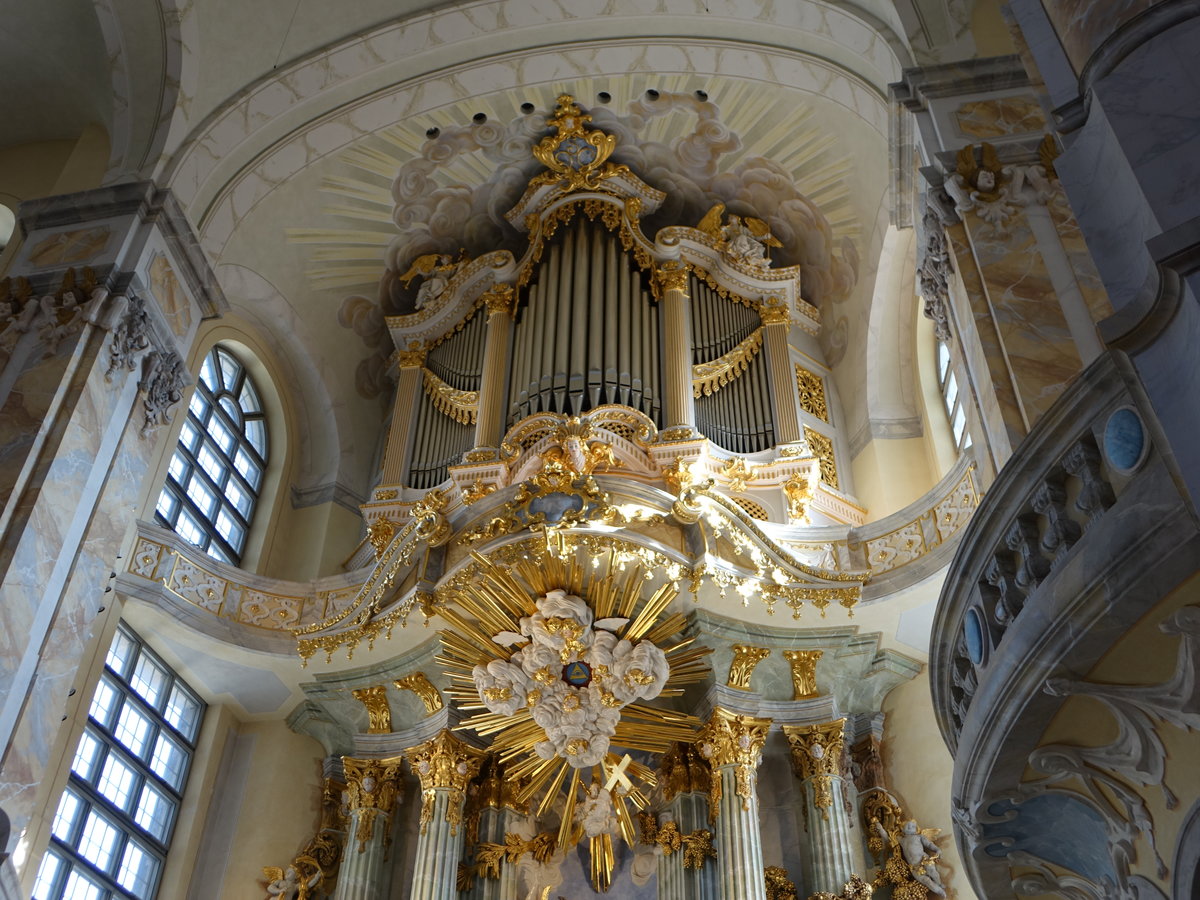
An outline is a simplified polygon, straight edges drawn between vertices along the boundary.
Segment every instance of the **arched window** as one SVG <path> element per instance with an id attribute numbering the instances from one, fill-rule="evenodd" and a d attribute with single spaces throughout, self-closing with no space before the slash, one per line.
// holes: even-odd
<path id="1" fill-rule="evenodd" d="M 157 507 L 156 519 L 216 559 L 235 564 L 240 562 L 267 462 L 267 435 L 261 399 L 246 369 L 228 349 L 217 345 L 206 356 Z"/>
<path id="2" fill-rule="evenodd" d="M 945 342 L 939 340 L 937 346 L 937 363 L 939 384 L 944 405 L 951 427 L 957 449 L 961 451 L 971 444 L 971 439 L 966 427 L 966 416 L 956 379 L 950 365 L 951 360 L 949 348 Z"/>

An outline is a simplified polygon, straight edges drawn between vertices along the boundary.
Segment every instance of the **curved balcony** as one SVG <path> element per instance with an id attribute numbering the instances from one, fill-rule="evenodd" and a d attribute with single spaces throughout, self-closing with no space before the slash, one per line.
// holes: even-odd
<path id="1" fill-rule="evenodd" d="M 934 621 L 930 657 L 932 694 L 939 726 L 954 759 L 953 796 L 956 837 L 978 896 L 1055 895 L 1054 879 L 1037 870 L 1048 857 L 1037 852 L 1038 841 L 1072 832 L 1082 858 L 1107 861 L 1086 875 L 1102 887 L 1100 896 L 1127 896 L 1137 853 L 1120 862 L 1114 850 L 1120 818 L 1081 791 L 1068 793 L 1062 774 L 1054 784 L 1037 766 L 1052 741 L 1068 740 L 1068 753 L 1104 735 L 1109 724 L 1095 720 L 1079 735 L 1047 730 L 1081 683 L 1069 679 L 1087 675 L 1144 616 L 1195 570 L 1197 530 L 1151 427 L 1134 370 L 1125 357 L 1114 352 L 1095 361 L 1034 427 L 978 505 L 949 568 Z M 1036 797 L 1047 807 L 1018 808 Z M 1019 829 L 1011 823 L 1024 814 Z"/>

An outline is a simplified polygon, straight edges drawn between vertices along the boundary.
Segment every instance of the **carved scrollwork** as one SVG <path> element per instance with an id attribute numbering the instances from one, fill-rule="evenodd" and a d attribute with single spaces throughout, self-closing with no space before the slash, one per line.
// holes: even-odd
<path id="1" fill-rule="evenodd" d="M 171 410 L 182 398 L 182 392 L 187 382 L 186 373 L 183 362 L 176 353 L 155 350 L 148 353 L 143 361 L 143 376 L 138 386 L 143 393 L 143 407 L 144 419 L 140 434 L 144 438 L 171 421 Z"/>
<path id="2" fill-rule="evenodd" d="M 463 425 L 476 423 L 479 399 L 479 392 L 454 389 L 429 369 L 423 367 L 422 372 L 425 391 L 433 405 L 440 412 Z"/>
<path id="3" fill-rule="evenodd" d="M 762 348 L 763 340 L 763 332 L 761 327 L 756 329 L 742 341 L 727 353 L 710 362 L 692 365 L 692 384 L 694 397 L 709 396 L 742 374 Z"/>

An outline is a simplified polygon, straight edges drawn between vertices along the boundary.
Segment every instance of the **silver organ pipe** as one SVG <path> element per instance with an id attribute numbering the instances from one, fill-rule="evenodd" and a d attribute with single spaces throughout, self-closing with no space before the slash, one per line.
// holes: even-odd
<path id="1" fill-rule="evenodd" d="M 761 351 L 750 361 L 744 372 L 709 395 L 695 398 L 697 428 L 717 445 L 732 452 L 751 453 L 767 449 L 774 445 L 774 430 L 771 418 L 767 364 Z M 690 280 L 694 364 L 711 362 L 728 353 L 755 331 L 762 323 L 756 311 L 734 300 L 725 299 L 693 274 Z"/>
<path id="2" fill-rule="evenodd" d="M 660 408 L 661 361 L 659 312 L 646 286 L 641 272 L 619 245 L 619 238 L 601 225 L 580 218 L 564 227 L 547 246 L 538 270 L 528 287 L 514 332 L 513 350 L 514 375 L 509 394 L 509 424 L 541 410 L 577 415 L 604 403 L 620 403 L 643 411 L 657 421 Z"/>
<path id="3" fill-rule="evenodd" d="M 413 449 L 407 482 L 412 488 L 429 489 L 446 480 L 448 466 L 457 463 L 474 442 L 474 425 L 459 422 L 437 409 L 425 390 L 418 407 Z M 478 310 L 460 330 L 448 336 L 427 354 L 425 367 L 454 390 L 478 391 L 482 372 L 483 352 L 486 333 L 486 315 Z"/>

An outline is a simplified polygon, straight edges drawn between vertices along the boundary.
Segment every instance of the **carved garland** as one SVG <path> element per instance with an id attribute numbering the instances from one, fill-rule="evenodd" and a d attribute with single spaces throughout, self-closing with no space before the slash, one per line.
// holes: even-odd
<path id="1" fill-rule="evenodd" d="M 478 408 L 479 392 L 458 390 L 453 388 L 441 379 L 428 368 L 422 368 L 426 393 L 437 410 L 461 424 L 472 425 L 476 423 Z"/>
<path id="2" fill-rule="evenodd" d="M 761 325 L 730 351 L 713 361 L 694 365 L 692 369 L 693 397 L 709 396 L 745 372 L 750 363 L 761 350 L 763 342 L 763 330 Z"/>

